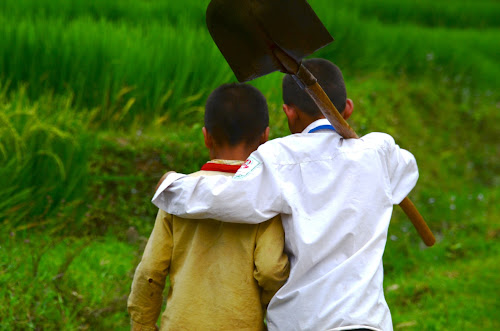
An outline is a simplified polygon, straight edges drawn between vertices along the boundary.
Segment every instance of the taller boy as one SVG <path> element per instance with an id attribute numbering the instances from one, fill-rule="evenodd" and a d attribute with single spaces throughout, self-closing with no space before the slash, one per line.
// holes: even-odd
<path id="1" fill-rule="evenodd" d="M 393 330 L 391 316 L 383 292 L 383 270 L 382 261 L 393 205 L 399 203 L 413 188 L 419 176 L 414 157 L 408 152 L 399 148 L 390 136 L 380 133 L 369 134 L 359 139 L 344 139 L 335 132 L 306 93 L 299 89 L 290 76 L 285 76 L 283 84 L 284 109 L 292 135 L 263 144 L 249 158 L 245 167 L 240 169 L 233 179 L 220 177 L 180 178 L 180 174 L 169 175 L 152 200 L 161 209 L 189 218 L 216 218 L 223 221 L 230 221 L 236 217 L 249 223 L 261 222 L 281 212 L 285 231 L 285 243 L 291 264 L 290 278 L 270 302 L 268 309 L 268 326 L 270 330 Z M 304 65 L 311 71 L 344 118 L 348 118 L 353 110 L 353 102 L 347 98 L 342 74 L 336 66 L 325 60 L 315 59 L 304 61 Z"/>

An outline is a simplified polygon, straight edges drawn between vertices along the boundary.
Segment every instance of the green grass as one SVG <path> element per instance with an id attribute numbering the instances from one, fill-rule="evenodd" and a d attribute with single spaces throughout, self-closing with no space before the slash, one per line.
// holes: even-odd
<path id="1" fill-rule="evenodd" d="M 141 0 L 137 1 L 130 0 L 114 1 L 86 0 L 4 0 L 0 5 L 0 12 L 8 14 L 9 17 L 26 18 L 45 18 L 50 19 L 54 18 L 69 21 L 80 18 L 89 18 L 96 21 L 103 20 L 113 22 L 125 22 L 132 25 L 147 25 L 153 22 L 158 22 L 172 24 L 176 24 L 182 21 L 183 24 L 187 23 L 193 26 L 202 26 L 204 22 L 205 10 L 209 0 L 195 1 L 174 2 Z"/>
<path id="2" fill-rule="evenodd" d="M 384 257 L 386 294 L 396 329 L 433 330 L 450 330 L 467 328 L 476 323 L 486 330 L 494 330 L 498 325 L 490 294 L 500 285 L 494 276 L 494 262 L 500 248 L 497 241 L 500 228 L 498 221 L 500 211 L 495 203 L 499 197 L 498 158 L 494 141 L 496 127 L 487 123 L 498 123 L 498 112 L 487 111 L 488 105 L 478 106 L 475 113 L 467 111 L 468 107 L 454 112 L 438 110 L 461 106 L 447 88 L 429 81 L 409 81 L 405 78 L 391 79 L 381 74 L 348 80 L 348 86 L 357 105 L 351 123 L 360 134 L 372 131 L 385 131 L 394 135 L 402 147 L 410 149 L 416 156 L 420 166 L 421 177 L 417 186 L 410 196 L 425 217 L 439 240 L 435 247 L 426 249 L 407 218 L 397 207 L 389 231 L 390 240 Z M 208 157 L 203 145 L 200 123 L 174 126 L 158 118 L 153 126 L 134 125 L 123 131 L 98 131 L 96 147 L 88 162 L 89 173 L 84 216 L 79 219 L 61 206 L 43 218 L 47 223 L 27 230 L 9 229 L 20 239 L 2 246 L 3 258 L 14 257 L 15 263 L 3 263 L 8 266 L 26 263 L 33 265 L 33 256 L 42 256 L 39 268 L 46 279 L 56 277 L 63 265 L 69 265 L 62 295 L 53 285 L 34 288 L 21 297 L 24 287 L 20 282 L 5 288 L 3 297 L 15 307 L 24 298 L 41 307 L 36 316 L 27 308 L 19 310 L 13 319 L 13 311 L 0 308 L 0 319 L 9 321 L 5 329 L 17 326 L 59 328 L 59 321 L 71 318 L 76 320 L 64 328 L 69 330 L 77 327 L 127 329 L 128 320 L 122 299 L 129 289 L 131 276 L 153 224 L 155 209 L 150 200 L 157 180 L 163 172 L 172 169 L 184 172 L 196 171 Z M 271 103 L 272 137 L 286 134 L 286 122 L 278 104 Z M 107 253 L 98 253 L 113 250 L 115 246 L 125 247 L 127 252 L 118 264 L 101 262 L 111 270 L 104 272 L 94 270 Z M 14 276 L 27 280 L 32 268 L 20 272 L 11 266 L 3 272 L 5 284 Z M 99 248 L 93 257 L 77 258 L 84 255 L 78 248 L 95 243 Z M 23 242 L 25 238 L 41 243 L 39 252 Z M 464 128 L 483 130 L 484 136 L 472 136 Z M 51 244 L 46 233 L 69 244 Z M 128 232 L 131 227 L 136 229 L 139 239 L 130 240 Z M 101 286 L 115 288 L 113 293 L 104 294 Z M 46 302 L 45 296 L 52 294 L 60 299 Z M 421 116 L 423 108 L 434 117 Z M 121 282 L 116 286 L 116 276 L 122 274 Z M 433 132 L 439 128 L 447 129 L 438 135 Z M 65 261 L 74 255 L 75 259 L 69 264 Z M 465 301 L 469 309 L 462 308 Z M 492 143 L 484 144 L 490 138 Z"/>
<path id="3" fill-rule="evenodd" d="M 452 29 L 443 27 L 431 28 L 410 24 L 390 25 L 382 23 L 377 20 L 370 20 L 351 14 L 349 10 L 340 10 L 336 11 L 322 11 L 320 16 L 336 41 L 318 53 L 333 60 L 346 70 L 357 74 L 381 70 L 397 75 L 406 74 L 417 79 L 424 77 L 431 77 L 440 81 L 460 81 L 465 85 L 473 85 L 474 88 L 498 90 L 498 68 L 495 55 L 500 51 L 500 46 L 494 41 L 498 34 L 498 29 L 479 30 L 475 29 Z"/>
<path id="4" fill-rule="evenodd" d="M 359 13 L 362 18 L 375 19 L 386 24 L 411 24 L 429 27 L 441 27 L 463 29 L 472 28 L 476 29 L 485 28 L 498 28 L 500 25 L 498 18 L 500 11 L 500 3 L 490 0 L 432 1 L 433 0 L 416 1 L 407 1 L 403 2 L 395 0 L 374 1 L 354 0 L 343 0 L 331 5 L 331 12 L 339 8 L 348 8 L 353 11 Z M 310 0 L 311 5 L 326 2 L 319 0 Z"/>
<path id="5" fill-rule="evenodd" d="M 203 105 L 209 92 L 221 83 L 236 80 L 203 26 L 206 1 L 162 2 L 158 1 L 6 0 L 0 3 L 0 222 L 3 228 L 0 238 L 0 330 L 25 329 L 105 329 L 122 330 L 129 329 L 125 303 L 134 270 L 152 226 L 156 210 L 150 202 L 158 178 L 166 171 L 195 172 L 208 158 L 201 133 Z M 426 249 L 402 211 L 395 207 L 384 258 L 386 296 L 392 312 L 395 329 L 428 330 L 499 329 L 497 294 L 500 286 L 495 267 L 499 249 L 500 149 L 499 40 L 498 2 L 490 1 L 347 1 L 310 0 L 311 4 L 336 40 L 317 54 L 337 62 L 343 70 L 349 95 L 354 101 L 356 111 L 349 122 L 360 135 L 377 130 L 393 135 L 400 146 L 416 155 L 421 178 L 410 196 L 438 238 L 437 245 Z M 281 108 L 280 72 L 252 81 L 269 99 L 272 139 L 289 133 Z"/>
<path id="6" fill-rule="evenodd" d="M 130 273 L 135 263 L 134 248 L 109 236 L 97 239 L 69 237 L 56 239 L 48 234 L 36 235 L 3 232 L 1 236 L 0 259 L 2 266 L 0 270 L 0 297 L 3 303 L 0 312 L 0 330 L 27 329 L 69 330 L 114 328 L 110 321 L 116 321 L 118 315 L 122 321 L 127 316 L 124 308 L 128 292 Z"/>
<path id="7" fill-rule="evenodd" d="M 99 116 L 95 119 L 100 124 L 104 121 L 118 123 L 138 117 L 168 115 L 179 119 L 178 113 L 182 110 L 185 118 L 189 116 L 189 109 L 200 104 L 200 97 L 230 77 L 230 69 L 225 65 L 224 60 L 209 38 L 206 31 L 201 29 L 189 29 L 180 36 L 176 28 L 168 25 L 152 23 L 146 27 L 117 24 L 105 21 L 96 22 L 86 18 L 80 18 L 67 23 L 62 20 L 45 20 L 41 19 L 21 21 L 0 16 L 0 70 L 3 76 L 12 82 L 11 86 L 14 90 L 21 84 L 27 84 L 29 97 L 36 98 L 48 92 L 59 95 L 72 94 L 74 107 L 100 107 Z M 193 54 L 204 54 L 202 59 Z M 121 114 L 115 114 L 119 108 Z"/>
<path id="8" fill-rule="evenodd" d="M 30 97 L 37 98 L 49 92 L 61 95 L 72 93 L 75 108 L 101 108 L 99 123 L 129 123 L 138 117 L 147 123 L 151 116 L 167 115 L 174 119 L 190 120 L 189 110 L 203 104 L 203 100 L 213 88 L 234 78 L 204 26 L 204 3 L 197 1 L 186 1 L 181 4 L 169 5 L 159 2 L 137 2 L 79 1 L 74 4 L 67 1 L 25 1 L 21 3 L 6 1 L 0 15 L 0 76 L 12 82 L 11 90 L 27 83 Z M 403 73 L 415 79 L 430 77 L 442 81 L 458 81 L 475 91 L 488 91 L 497 93 L 500 70 L 495 59 L 500 52 L 497 27 L 487 22 L 482 30 L 480 23 L 466 22 L 457 29 L 453 22 L 461 18 L 456 13 L 461 7 L 443 3 L 436 8 L 430 1 L 418 6 L 409 4 L 397 6 L 391 1 L 378 5 L 376 10 L 366 3 L 357 2 L 352 6 L 347 2 L 339 2 L 334 9 L 330 2 L 317 0 L 310 3 L 337 41 L 317 54 L 336 61 L 346 72 L 358 75 L 381 70 L 397 75 Z M 498 12 L 498 3 L 482 2 L 469 11 L 467 17 L 473 17 L 481 22 Z M 441 24 L 420 24 L 430 10 L 443 12 Z M 387 23 L 379 17 L 400 17 L 404 24 Z M 418 15 L 414 20 L 392 13 L 397 10 Z M 115 117 L 118 109 L 126 109 Z"/>
<path id="9" fill-rule="evenodd" d="M 88 165 L 89 156 L 93 151 L 95 143 L 90 132 L 86 131 L 88 121 L 81 115 L 76 114 L 68 108 L 69 99 L 54 99 L 48 96 L 31 103 L 25 95 L 25 89 L 21 90 L 9 98 L 0 94 L 0 176 L 2 180 L 0 191 L 0 222 L 13 226 L 36 224 L 43 221 L 44 216 L 52 212 L 62 203 L 69 207 L 84 196 L 88 179 Z"/>
<path id="10" fill-rule="evenodd" d="M 438 243 L 435 247 L 427 248 L 417 242 L 414 231 L 401 212 L 396 211 L 389 233 L 390 239 L 384 257 L 386 298 L 391 308 L 395 329 L 426 330 L 496 330 L 500 325 L 500 320 L 497 316 L 499 306 L 495 294 L 500 288 L 497 272 L 497 259 L 500 249 L 498 244 L 499 228 L 498 218 L 500 211 L 497 203 L 500 192 L 497 187 L 495 190 L 478 192 L 470 191 L 465 197 L 449 196 L 447 200 L 443 194 L 440 208 L 443 218 L 434 220 L 433 224 L 441 223 L 441 230 L 435 232 L 438 236 Z M 440 215 L 435 212 L 431 213 L 426 215 Z M 435 205 L 427 201 L 428 205 Z"/>

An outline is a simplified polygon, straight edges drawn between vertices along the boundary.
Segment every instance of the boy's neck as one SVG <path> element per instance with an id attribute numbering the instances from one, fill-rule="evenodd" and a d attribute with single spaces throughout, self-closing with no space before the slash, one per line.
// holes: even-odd
<path id="1" fill-rule="evenodd" d="M 255 149 L 247 146 L 246 144 L 241 144 L 234 146 L 218 146 L 210 150 L 210 159 L 238 160 L 245 161 L 248 157 Z"/>
<path id="2" fill-rule="evenodd" d="M 326 117 L 322 115 L 323 114 L 319 115 L 312 116 L 304 112 L 297 108 L 297 114 L 298 116 L 296 118 L 291 128 L 290 126 L 291 133 L 300 133 L 311 124 L 317 120 L 321 119 Z"/>

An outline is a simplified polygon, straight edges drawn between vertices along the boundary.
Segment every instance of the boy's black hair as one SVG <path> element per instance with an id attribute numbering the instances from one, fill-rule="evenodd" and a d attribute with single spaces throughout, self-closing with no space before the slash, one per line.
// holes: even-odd
<path id="1" fill-rule="evenodd" d="M 205 127 L 212 136 L 215 141 L 220 144 L 228 144 L 231 146 L 244 142 L 247 144 L 253 144 L 257 142 L 269 124 L 269 118 L 267 102 L 262 93 L 256 88 L 248 84 L 234 83 L 222 85 L 215 89 L 208 98 L 205 107 Z"/>
<path id="2" fill-rule="evenodd" d="M 305 60 L 301 63 L 315 76 L 318 82 L 340 113 L 345 109 L 346 101 L 346 90 L 344 80 L 341 71 L 336 65 L 325 59 L 316 58 Z M 283 100 L 285 104 L 295 106 L 305 113 L 312 116 L 320 116 L 322 113 L 308 94 L 303 90 L 299 86 L 291 75 L 285 75 L 282 86 Z"/>

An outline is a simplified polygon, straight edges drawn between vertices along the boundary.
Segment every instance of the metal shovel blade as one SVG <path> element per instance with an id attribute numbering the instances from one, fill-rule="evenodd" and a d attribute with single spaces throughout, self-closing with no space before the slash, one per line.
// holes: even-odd
<path id="1" fill-rule="evenodd" d="M 330 43 L 333 39 L 309 5 L 305 0 L 212 0 L 207 9 L 206 18 L 208 30 L 216 44 L 240 82 L 248 81 L 275 71 L 284 69 L 280 62 L 273 54 L 273 49 L 279 47 L 299 63 L 302 59 Z"/>

